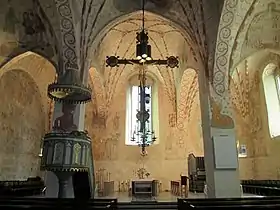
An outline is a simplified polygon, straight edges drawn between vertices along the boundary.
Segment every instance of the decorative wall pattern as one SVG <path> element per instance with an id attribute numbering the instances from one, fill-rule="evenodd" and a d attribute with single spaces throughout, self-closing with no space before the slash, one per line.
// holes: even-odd
<path id="1" fill-rule="evenodd" d="M 26 51 L 31 50 L 38 53 L 46 56 L 51 59 L 57 54 L 56 45 L 56 38 L 50 25 L 41 7 L 37 0 L 26 0 L 24 6 L 21 1 L 15 0 L 3 0 L 0 4 L 2 17 L 0 23 L 0 58 L 0 65 L 9 60 L 13 57 Z"/>
<path id="2" fill-rule="evenodd" d="M 40 167 L 40 160 L 38 156 L 40 149 L 40 145 L 41 139 L 44 134 L 45 125 L 44 112 L 43 113 L 40 97 L 40 93 L 36 84 L 28 74 L 28 73 L 18 70 L 13 70 L 6 73 L 0 78 L 1 82 L 0 92 L 2 103 L 0 110 L 1 128 L 0 126 L 1 136 L 1 144 L 0 159 L 1 171 L 0 180 L 7 180 L 26 179 L 30 176 L 34 176 L 39 175 Z"/>
<path id="3" fill-rule="evenodd" d="M 247 145 L 248 151 L 248 156 L 258 157 L 259 156 L 265 156 L 267 153 L 266 144 L 264 136 L 264 129 L 265 127 L 262 121 L 262 117 L 259 113 L 262 111 L 261 106 L 261 96 L 260 92 L 262 83 L 261 82 L 260 73 L 247 68 L 247 61 L 245 61 L 245 72 L 243 68 L 241 72 L 237 70 L 232 81 L 231 92 L 234 108 L 236 119 L 237 140 Z"/>
<path id="4" fill-rule="evenodd" d="M 244 173 L 259 178 L 279 176 L 279 143 L 272 141 L 267 135 L 267 127 L 265 105 L 260 78 L 257 74 L 269 59 L 279 60 L 279 56 L 274 53 L 272 57 L 266 52 L 277 51 L 279 47 L 279 23 L 280 4 L 276 1 L 248 0 L 229 0 L 212 2 L 208 1 L 192 0 L 186 1 L 175 0 L 167 2 L 159 1 L 147 1 L 147 10 L 155 14 L 147 12 L 146 21 L 154 58 L 164 58 L 170 55 L 178 55 L 180 59 L 180 68 L 172 71 L 163 67 L 149 67 L 149 72 L 159 81 L 160 127 L 160 143 L 149 148 L 148 160 L 141 160 L 146 166 L 151 175 L 162 180 L 166 189 L 170 179 L 176 179 L 186 166 L 185 157 L 191 152 L 199 155 L 203 153 L 200 129 L 200 112 L 197 82 L 197 73 L 185 69 L 192 68 L 201 71 L 206 70 L 206 76 L 213 82 L 210 88 L 211 100 L 212 126 L 220 128 L 233 128 L 235 123 L 238 142 L 247 143 L 249 158 L 240 161 Z M 96 164 L 102 168 L 110 169 L 112 179 L 121 180 L 121 176 L 133 178 L 132 171 L 136 169 L 135 164 L 139 164 L 139 148 L 125 146 L 125 90 L 127 78 L 138 70 L 134 65 L 112 69 L 105 67 L 105 56 L 117 54 L 122 57 L 134 57 L 135 32 L 139 31 L 141 24 L 141 17 L 138 11 L 141 6 L 136 1 L 76 0 L 55 0 L 51 1 L 37 0 L 26 0 L 24 5 L 18 0 L 1 0 L 0 5 L 0 64 L 4 64 L 15 55 L 28 50 L 37 52 L 44 55 L 55 62 L 59 68 L 65 70 L 71 68 L 80 70 L 80 77 L 86 81 L 89 67 L 94 66 L 89 80 L 93 89 L 93 102 L 87 105 L 86 118 L 86 128 L 93 139 L 93 148 Z M 27 69 L 31 77 L 36 81 L 42 102 L 41 109 L 45 117 L 50 112 L 45 89 L 47 84 L 53 81 L 55 73 L 51 64 L 37 55 L 28 53 L 12 60 L 1 68 L 0 75 L 4 77 L 3 72 L 15 68 L 14 63 L 20 69 Z M 11 88 L 12 94 L 18 94 L 21 102 L 13 101 L 17 110 L 25 110 L 24 93 Z M 40 119 L 30 114 L 28 122 L 36 122 Z M 10 128 L 4 127 L 5 135 L 13 133 Z M 13 151 L 19 148 L 11 146 L 6 150 Z M 44 129 L 49 129 L 49 123 L 44 122 Z M 32 88 L 32 83 L 23 83 Z M 128 166 L 124 169 L 120 169 L 123 164 Z M 61 56 L 57 62 L 56 53 Z M 34 164 L 30 157 L 24 157 Z M 30 105 L 35 107 L 35 99 Z M 219 29 L 216 29 L 220 18 Z M 19 161 L 17 165 L 25 165 Z M 7 113 L 0 116 L 5 118 Z M 117 18 L 122 15 L 127 17 Z"/>
<path id="5" fill-rule="evenodd" d="M 28 52 L 13 59 L 0 69 L 0 78 L 1 82 L 0 93 L 3 102 L 0 108 L 1 127 L 0 132 L 2 142 L 1 145 L 7 145 L 1 149 L 0 154 L 1 176 L 1 180 L 13 179 L 25 179 L 30 176 L 41 175 L 40 168 L 40 161 L 39 156 L 41 139 L 49 128 L 49 119 L 50 107 L 46 105 L 49 103 L 46 91 L 47 84 L 54 80 L 55 76 L 55 69 L 47 60 L 33 53 Z"/>
<path id="6" fill-rule="evenodd" d="M 233 1 L 229 0 L 225 0 L 221 16 L 217 39 L 215 54 L 215 61 L 213 73 L 213 86 L 211 89 L 211 94 L 215 102 L 220 106 L 221 114 L 225 114 L 231 117 L 233 116 L 229 93 L 228 93 L 229 72 L 232 67 L 231 63 L 232 61 L 232 55 L 237 49 L 236 44 L 240 41 L 236 39 L 238 33 L 241 28 L 241 23 L 245 20 L 254 4 L 255 0 L 235 0 Z"/>
<path id="7" fill-rule="evenodd" d="M 67 71 L 67 70 L 72 69 L 73 69 L 77 71 L 81 70 L 79 68 L 77 55 L 76 48 L 76 40 L 75 27 L 73 22 L 73 18 L 72 9 L 69 0 L 56 0 L 56 5 L 60 20 L 60 24 L 62 41 L 62 57 L 59 58 L 63 60 L 63 69 L 60 69 L 60 74 L 64 75 Z M 63 78 L 59 78 L 59 80 L 61 79 Z"/>
<path id="8" fill-rule="evenodd" d="M 100 123 L 94 123 L 94 118 L 100 115 L 95 113 L 101 111 L 100 104 L 96 105 L 96 102 L 102 101 L 105 96 L 105 98 L 109 95 L 101 96 L 99 88 L 93 87 L 100 84 L 92 82 L 93 90 L 99 91 L 99 93 L 93 93 L 96 97 L 92 103 L 88 104 L 86 110 L 86 119 L 85 126 L 93 140 L 93 148 L 95 167 L 99 168 L 103 168 L 110 172 L 111 180 L 115 181 L 115 188 L 117 189 L 117 183 L 125 181 L 137 177 L 133 171 L 140 167 L 144 167 L 151 175 L 149 176 L 157 178 L 162 182 L 164 188 L 169 189 L 169 181 L 172 179 L 177 179 L 181 173 L 187 170 L 187 165 L 186 158 L 191 151 L 202 156 L 203 152 L 202 140 L 200 132 L 201 128 L 197 122 L 200 121 L 200 109 L 198 93 L 197 73 L 193 70 L 187 70 L 183 78 L 181 86 L 185 88 L 180 88 L 179 105 L 181 109 L 189 113 L 187 117 L 181 119 L 184 128 L 178 128 L 176 121 L 176 112 L 173 112 L 173 108 L 172 103 L 168 100 L 168 93 L 165 91 L 164 84 L 158 82 L 159 112 L 159 133 L 156 133 L 159 143 L 148 148 L 148 155 L 146 159 L 142 160 L 140 154 L 140 149 L 136 146 L 125 146 L 126 97 L 126 90 L 128 83 L 126 75 L 122 75 L 120 82 L 127 82 L 113 94 L 111 105 L 107 107 L 108 111 L 106 128 Z M 176 164 L 177 166 L 173 171 L 165 170 L 166 165 Z M 187 92 L 193 91 L 195 90 L 189 99 L 183 98 Z M 193 85 L 187 85 L 194 80 Z M 190 98 L 192 105 L 188 105 Z M 92 72 L 92 75 L 97 73 Z M 90 78 L 94 79 L 94 76 Z"/>
<path id="9" fill-rule="evenodd" d="M 126 78 L 137 68 L 131 65 L 116 67 L 115 68 L 105 67 L 105 62 L 106 56 L 113 55 L 117 55 L 123 58 L 135 58 L 135 50 L 136 32 L 139 32 L 141 25 L 141 13 L 138 13 L 121 22 L 110 30 L 102 40 L 96 53 L 93 57 L 98 61 L 98 66 L 97 70 L 102 78 L 104 79 L 104 86 L 106 90 L 108 105 L 112 102 L 114 94 L 120 88 L 121 84 L 122 78 Z M 168 21 L 164 20 L 157 16 L 147 13 L 145 17 L 145 27 L 149 35 L 149 41 L 152 46 L 152 57 L 155 59 L 165 59 L 166 56 L 173 55 L 181 57 L 181 53 L 185 48 L 188 52 L 190 48 L 187 40 L 179 29 L 175 28 Z M 169 102 L 173 104 L 173 111 L 176 111 L 176 100 L 175 71 L 184 71 L 184 66 L 182 66 L 178 69 L 171 70 L 163 66 L 153 66 L 148 69 L 163 80 L 165 90 L 166 90 Z M 177 40 L 176 44 L 170 40 L 175 39 Z M 192 60 L 189 58 L 190 65 L 192 65 Z"/>

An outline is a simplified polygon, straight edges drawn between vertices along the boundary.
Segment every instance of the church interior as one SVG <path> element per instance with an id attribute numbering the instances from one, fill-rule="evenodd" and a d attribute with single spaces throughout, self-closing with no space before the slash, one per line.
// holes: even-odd
<path id="1" fill-rule="evenodd" d="M 279 69 L 280 61 L 280 2 L 276 0 L 221 0 L 211 1 L 191 0 L 30 0 L 0 0 L 0 9 L 0 197 L 10 192 L 7 188 L 22 189 L 21 183 L 28 182 L 26 186 L 38 183 L 41 193 L 31 193 L 28 197 L 70 198 L 82 196 L 83 192 L 93 199 L 117 199 L 123 202 L 129 202 L 135 200 L 177 202 L 177 199 L 218 198 L 259 198 L 258 202 L 267 197 L 280 195 L 280 83 Z M 275 201 L 274 205 L 280 205 L 280 200 Z"/>

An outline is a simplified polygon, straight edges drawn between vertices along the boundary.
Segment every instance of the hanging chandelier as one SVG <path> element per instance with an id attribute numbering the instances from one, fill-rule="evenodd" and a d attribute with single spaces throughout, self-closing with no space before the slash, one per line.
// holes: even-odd
<path id="1" fill-rule="evenodd" d="M 149 88 L 146 84 L 146 70 L 143 64 L 141 69 L 140 67 L 139 78 L 139 87 L 140 105 L 139 109 L 137 111 L 136 117 L 137 121 L 137 125 L 136 130 L 134 130 L 131 140 L 132 142 L 136 142 L 141 149 L 140 155 L 145 156 L 147 155 L 146 147 L 147 147 L 155 142 L 157 138 L 156 139 L 155 133 L 152 129 L 151 131 L 150 128 L 149 124 L 151 124 L 150 120 L 150 112 L 145 105 L 151 103 L 151 95 L 146 92 L 147 88 Z"/>
<path id="2" fill-rule="evenodd" d="M 135 129 L 131 138 L 131 141 L 137 143 L 140 148 L 141 146 L 141 155 L 146 157 L 147 153 L 146 148 L 155 142 L 157 138 L 154 131 L 150 130 L 149 121 L 150 117 L 150 113 L 146 105 L 148 103 L 151 101 L 151 96 L 145 91 L 149 88 L 146 84 L 146 71 L 143 65 L 164 65 L 171 68 L 179 68 L 179 62 L 178 57 L 170 56 L 165 59 L 152 59 L 152 53 L 151 46 L 148 41 L 149 41 L 148 33 L 145 30 L 144 12 L 145 12 L 144 6 L 145 4 L 145 0 L 142 0 L 142 30 L 136 34 L 136 59 L 125 59 L 127 58 L 120 59 L 119 56 L 106 56 L 106 66 L 113 67 L 119 67 L 119 65 L 134 65 L 134 64 L 142 66 L 139 73 L 139 87 L 140 105 L 139 110 L 137 110 L 136 118 L 138 127 Z"/>
<path id="3" fill-rule="evenodd" d="M 142 0 L 142 30 L 136 34 L 136 38 L 137 42 L 136 47 L 136 58 L 134 59 L 120 59 L 119 56 L 107 56 L 106 61 L 106 66 L 113 67 L 118 67 L 120 64 L 125 65 L 132 64 L 130 65 L 137 64 L 158 65 L 164 65 L 168 67 L 173 68 L 179 67 L 179 62 L 178 57 L 172 56 L 167 57 L 167 59 L 153 59 L 151 53 L 151 46 L 148 42 L 149 39 L 148 34 L 145 30 L 145 26 L 144 15 L 145 9 L 144 11 L 145 0 Z"/>

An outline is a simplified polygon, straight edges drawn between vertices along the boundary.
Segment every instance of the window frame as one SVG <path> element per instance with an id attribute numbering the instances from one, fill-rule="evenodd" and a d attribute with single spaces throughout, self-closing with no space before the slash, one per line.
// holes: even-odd
<path id="1" fill-rule="evenodd" d="M 265 102 L 267 113 L 268 130 L 271 138 L 272 139 L 278 138 L 280 135 L 280 126 L 277 119 L 280 117 L 280 76 L 278 73 L 278 68 L 274 63 L 270 63 L 264 68 L 262 80 L 263 84 L 265 100 Z"/>
<path id="2" fill-rule="evenodd" d="M 140 107 L 140 89 L 139 85 L 135 85 L 133 84 L 129 86 L 127 105 L 126 115 L 126 120 L 128 121 L 126 124 L 126 135 L 125 144 L 131 146 L 138 146 L 138 142 L 140 141 L 140 136 L 136 135 L 134 136 L 136 137 L 135 141 L 131 141 L 134 131 L 138 130 L 139 126 L 140 126 L 140 122 L 137 122 L 136 113 L 138 112 L 133 110 L 136 109 L 137 111 Z M 148 128 L 151 132 L 153 129 L 153 103 L 154 97 L 153 88 L 153 84 L 149 84 L 146 86 L 146 90 L 148 89 L 149 91 L 145 93 L 151 94 L 150 95 L 150 102 L 148 107 L 150 116 L 149 119 L 149 128 Z M 136 97 L 138 101 L 137 106 L 133 103 L 133 99 L 134 101 Z M 137 89 L 137 93 L 133 90 Z M 152 138 L 150 135 L 148 138 Z M 133 123 L 136 122 L 138 123 Z"/>

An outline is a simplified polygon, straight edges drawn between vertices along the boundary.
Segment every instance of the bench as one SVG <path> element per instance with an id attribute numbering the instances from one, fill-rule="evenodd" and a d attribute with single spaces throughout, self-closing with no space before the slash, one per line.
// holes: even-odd
<path id="1" fill-rule="evenodd" d="M 23 180 L 4 181 L 0 181 L 0 196 L 30 196 L 42 194 L 43 190 L 44 192 L 45 186 L 43 180 L 39 177 L 35 177 L 33 178 L 28 178 L 27 180 L 21 181 Z"/>
<path id="2" fill-rule="evenodd" d="M 242 180 L 241 182 L 244 194 L 245 193 L 249 193 L 258 195 L 269 196 L 280 196 L 280 180 Z"/>
<path id="3" fill-rule="evenodd" d="M 280 198 L 278 197 L 268 197 L 264 198 L 225 198 L 203 199 L 178 199 L 178 209 L 180 210 L 195 209 L 197 208 L 202 209 L 213 208 L 211 209 L 218 208 L 249 208 L 249 207 L 253 208 L 258 207 L 273 208 L 280 207 Z"/>
<path id="4" fill-rule="evenodd" d="M 7 208 L 19 209 L 26 208 L 31 209 L 29 208 L 52 209 L 58 208 L 61 209 L 95 209 L 109 209 L 113 210 L 117 209 L 117 199 L 92 199 L 88 200 L 74 199 L 68 199 L 46 198 L 29 198 L 21 197 L 23 198 L 13 197 L 0 197 L 0 208 L 6 209 Z"/>

